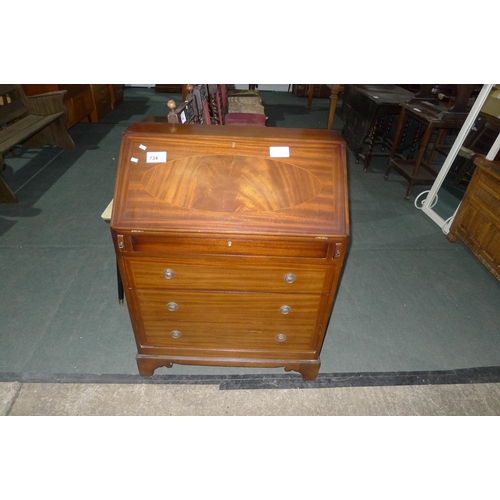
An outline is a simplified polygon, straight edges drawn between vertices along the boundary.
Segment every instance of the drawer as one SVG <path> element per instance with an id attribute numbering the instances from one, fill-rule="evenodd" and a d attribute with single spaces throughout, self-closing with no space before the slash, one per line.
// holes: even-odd
<path id="1" fill-rule="evenodd" d="M 205 309 L 206 315 L 202 314 L 203 304 L 198 297 L 197 304 L 186 302 L 187 297 L 181 297 L 178 316 L 173 312 L 167 310 L 163 301 L 156 306 L 148 304 L 145 308 L 141 299 L 141 324 L 139 339 L 142 347 L 165 348 L 177 350 L 190 349 L 209 351 L 223 355 L 224 350 L 273 351 L 279 357 L 282 352 L 314 351 L 319 327 L 315 323 L 315 316 L 308 318 L 304 311 L 294 313 L 295 321 L 286 318 L 278 311 L 273 314 L 268 310 L 265 315 L 273 317 L 271 321 L 265 321 L 265 317 L 260 318 L 249 309 L 256 305 L 255 298 L 241 297 L 221 297 L 229 294 L 210 294 L 212 297 L 205 297 L 206 304 L 212 307 L 217 305 L 221 314 L 217 316 L 214 310 Z M 187 308 L 195 312 L 191 318 L 186 314 Z M 228 305 L 222 305 L 224 299 L 228 300 Z M 229 309 L 238 306 L 239 311 Z M 180 313 L 182 307 L 184 314 Z"/>
<path id="2" fill-rule="evenodd" d="M 252 240 L 239 237 L 233 238 L 216 238 L 174 237 L 152 234 L 134 234 L 131 238 L 132 247 L 135 252 L 151 252 L 214 255 L 233 255 L 285 257 L 316 258 L 327 258 L 329 242 L 324 240 L 301 240 L 297 238 L 292 240 Z"/>
<path id="3" fill-rule="evenodd" d="M 476 205 L 477 205 L 480 210 L 489 213 L 491 219 L 496 221 L 500 227 L 500 182 L 499 182 L 491 176 L 487 176 L 482 174 L 479 178 L 471 197 L 471 202 Z"/>
<path id="4" fill-rule="evenodd" d="M 68 127 L 69 127 L 81 121 L 85 118 L 91 113 L 93 109 L 92 98 L 90 88 L 87 88 L 85 91 L 69 100 L 68 100 L 66 105 L 68 110 Z"/>
<path id="5" fill-rule="evenodd" d="M 296 324 L 310 327 L 316 325 L 323 295 L 293 294 L 226 293 L 196 292 L 153 290 L 136 290 L 141 315 L 149 325 L 163 326 L 169 330 L 180 329 L 180 325 L 202 322 L 215 324 L 229 322 L 235 325 L 242 325 L 244 329 L 250 325 L 272 324 L 283 328 Z"/>
<path id="6" fill-rule="evenodd" d="M 108 84 L 92 84 L 92 91 L 95 108 L 91 116 L 92 122 L 97 122 L 112 109 L 111 102 L 111 92 Z"/>
<path id="7" fill-rule="evenodd" d="M 106 101 L 110 101 L 110 89 L 108 84 L 92 84 L 92 90 L 94 97 L 95 102 L 98 103 L 104 102 Z"/>
<path id="8" fill-rule="evenodd" d="M 292 324 L 285 326 L 266 324 L 260 324 L 244 325 L 240 323 L 222 322 L 211 324 L 207 323 L 183 322 L 176 328 L 172 328 L 144 317 L 144 334 L 141 340 L 141 347 L 167 348 L 176 350 L 191 349 L 216 352 L 220 354 L 225 350 L 270 351 L 276 352 L 285 351 L 304 351 L 313 352 L 316 343 L 317 327 L 311 324 Z"/>
<path id="9" fill-rule="evenodd" d="M 328 293 L 332 279 L 335 264 L 331 260 L 331 265 L 303 265 L 295 263 L 285 263 L 281 261 L 272 262 L 246 258 L 226 258 L 206 257 L 197 259 L 177 257 L 160 259 L 138 258 L 128 257 L 124 259 L 131 288 L 156 288 L 190 290 L 260 292 L 316 294 Z"/>

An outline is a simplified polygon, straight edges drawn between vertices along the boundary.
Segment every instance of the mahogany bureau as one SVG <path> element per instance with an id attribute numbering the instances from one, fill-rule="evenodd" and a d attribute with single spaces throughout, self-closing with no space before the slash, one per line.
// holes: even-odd
<path id="1" fill-rule="evenodd" d="M 134 123 L 123 133 L 116 181 L 111 227 L 114 245 L 138 352 L 136 359 L 140 375 L 152 375 L 158 366 L 171 367 L 173 363 L 219 366 L 278 367 L 300 372 L 304 380 L 315 380 L 320 367 L 320 354 L 331 313 L 348 244 L 349 230 L 345 143 L 338 133 L 328 130 L 292 129 L 264 127 L 185 125 L 149 122 Z"/>

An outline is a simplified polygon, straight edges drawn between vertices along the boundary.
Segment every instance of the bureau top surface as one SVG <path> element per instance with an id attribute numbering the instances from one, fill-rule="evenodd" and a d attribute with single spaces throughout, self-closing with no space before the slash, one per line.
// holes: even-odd
<path id="1" fill-rule="evenodd" d="M 116 182 L 111 227 L 118 230 L 169 231 L 256 234 L 290 234 L 318 236 L 345 236 L 349 233 L 345 143 L 338 133 L 329 130 L 293 129 L 265 127 L 187 125 L 141 122 L 130 127 L 123 133 Z"/>

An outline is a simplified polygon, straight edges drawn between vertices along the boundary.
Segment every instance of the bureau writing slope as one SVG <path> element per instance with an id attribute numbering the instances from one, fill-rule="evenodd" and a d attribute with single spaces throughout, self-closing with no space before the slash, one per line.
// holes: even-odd
<path id="1" fill-rule="evenodd" d="M 315 380 L 320 366 L 319 357 L 327 328 L 347 248 L 349 232 L 345 143 L 337 133 L 329 130 L 290 129 L 262 127 L 187 125 L 140 122 L 132 125 L 123 133 L 115 190 L 111 230 L 131 321 L 138 349 L 137 364 L 141 375 L 152 375 L 157 367 L 175 363 L 220 366 L 279 367 L 300 372 L 305 380 Z"/>

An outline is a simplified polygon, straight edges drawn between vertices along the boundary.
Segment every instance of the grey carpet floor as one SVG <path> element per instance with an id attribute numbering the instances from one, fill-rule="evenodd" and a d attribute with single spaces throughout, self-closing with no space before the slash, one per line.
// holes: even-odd
<path id="1" fill-rule="evenodd" d="M 0 375 L 8 379 L 30 375 L 136 375 L 136 348 L 126 306 L 120 306 L 117 301 L 114 253 L 108 226 L 100 215 L 112 198 L 122 132 L 128 125 L 149 115 L 166 115 L 166 101 L 179 95 L 155 94 L 152 89 L 126 88 L 124 104 L 104 117 L 100 124 L 77 124 L 70 131 L 77 148 L 69 152 L 46 146 L 38 150 L 18 149 L 16 157 L 7 157 L 5 177 L 20 199 L 18 205 L 0 206 Z M 387 160 L 376 158 L 366 173 L 348 152 L 351 242 L 331 321 L 321 357 L 321 374 L 450 370 L 500 366 L 500 284 L 461 242 L 450 244 L 437 225 L 404 198 L 405 184 L 395 173 L 385 182 L 382 174 Z M 325 128 L 328 99 L 315 99 L 311 112 L 306 110 L 307 99 L 280 92 L 264 92 L 263 97 L 270 126 Z M 182 366 L 156 370 L 158 376 L 283 375 L 283 370 Z M 456 200 L 444 193 L 443 199 L 451 211 Z M 339 111 L 333 124 L 336 129 L 343 127 Z"/>

